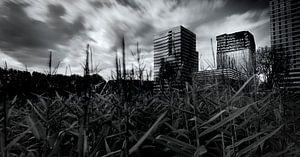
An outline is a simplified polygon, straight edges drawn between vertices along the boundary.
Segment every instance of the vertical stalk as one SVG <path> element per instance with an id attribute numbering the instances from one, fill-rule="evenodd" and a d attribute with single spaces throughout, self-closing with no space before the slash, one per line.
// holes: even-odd
<path id="1" fill-rule="evenodd" d="M 228 98 L 231 97 L 232 97 L 230 86 L 229 82 L 226 83 L 226 84 L 228 91 L 226 95 L 226 101 L 227 107 L 230 106 L 231 106 L 232 110 L 234 108 L 233 103 L 232 105 L 232 101 L 231 103 L 230 101 L 228 105 Z M 234 119 L 231 121 L 232 125 L 231 131 L 232 135 L 231 137 L 232 143 L 232 145 L 235 146 L 236 135 L 235 128 L 235 119 Z M 237 155 L 236 154 L 236 150 L 234 146 L 233 148 L 233 156 Z"/>
<path id="2" fill-rule="evenodd" d="M 89 75 L 89 44 L 87 44 L 86 53 L 86 61 L 85 66 L 84 69 L 85 67 L 84 74 L 85 76 Z"/>
<path id="3" fill-rule="evenodd" d="M 44 140 L 42 141 L 44 141 L 42 151 L 42 157 L 46 157 L 47 155 L 46 156 L 47 150 L 47 144 L 48 144 L 47 140 L 49 132 L 49 123 L 48 125 L 49 118 L 48 120 L 49 116 L 49 106 L 46 102 L 46 121 L 47 119 L 46 126 L 46 135 L 45 133 L 46 136 Z"/>
<path id="4" fill-rule="evenodd" d="M 129 124 L 128 117 L 127 94 L 128 94 L 126 90 L 127 90 L 126 77 L 126 71 L 125 54 L 125 40 L 123 35 L 122 42 L 122 51 L 123 67 L 123 71 L 122 88 L 122 97 L 124 105 L 125 117 L 125 145 L 124 156 L 127 157 L 129 156 L 128 142 L 129 140 L 128 136 L 129 132 L 128 127 Z"/>
<path id="5" fill-rule="evenodd" d="M 88 128 L 89 119 L 88 115 L 89 117 L 89 109 L 90 101 L 91 97 L 90 99 L 90 93 L 87 98 L 87 103 L 84 107 L 84 115 L 83 130 L 83 144 L 82 142 L 84 152 L 83 156 L 85 157 L 87 154 L 88 153 L 87 150 L 85 150 L 87 147 L 85 142 L 87 142 L 86 139 L 87 137 L 86 136 Z M 89 89 L 88 93 L 90 91 Z"/>
<path id="6" fill-rule="evenodd" d="M 93 55 L 92 48 L 90 48 L 90 55 L 91 69 L 91 70 L 92 75 L 94 71 L 93 66 Z"/>
<path id="7" fill-rule="evenodd" d="M 235 137 L 236 134 L 235 129 L 234 123 L 235 125 L 235 121 L 233 118 L 232 123 L 232 135 L 231 139 L 232 141 L 232 145 L 235 146 L 236 135 Z M 235 157 L 236 152 L 235 147 L 233 147 L 233 154 Z"/>
<path id="8" fill-rule="evenodd" d="M 8 66 L 6 60 L 5 63 L 4 69 L 7 70 L 8 70 Z"/>
<path id="9" fill-rule="evenodd" d="M 129 123 L 128 118 L 128 109 L 127 104 L 128 103 L 124 102 L 125 117 L 125 146 L 124 150 L 125 148 L 124 155 L 126 157 L 130 156 L 129 155 L 128 143 L 129 139 L 128 137 L 129 133 L 128 126 Z"/>
<path id="10" fill-rule="evenodd" d="M 126 71 L 125 56 L 125 40 L 123 35 L 122 42 L 122 52 L 123 66 L 123 79 L 126 80 Z"/>
<path id="11" fill-rule="evenodd" d="M 6 100 L 7 96 L 8 95 L 4 94 L 3 106 L 4 118 L 3 125 L 4 141 L 4 146 L 8 145 L 7 144 L 7 105 Z M 8 156 L 7 151 L 7 149 L 4 149 L 3 152 L 3 157 L 7 157 Z"/>
<path id="12" fill-rule="evenodd" d="M 197 121 L 197 116 L 196 107 L 197 109 L 196 103 L 197 105 L 196 100 L 196 93 L 195 89 L 196 87 L 194 83 L 192 91 L 192 97 L 194 109 L 195 121 L 195 127 L 196 135 L 197 149 L 200 147 L 199 138 L 198 128 Z"/>
<path id="13" fill-rule="evenodd" d="M 216 75 L 214 75 L 215 82 L 216 86 L 216 90 L 215 88 L 216 94 L 218 99 L 217 100 L 218 105 L 220 101 L 220 99 L 219 88 L 218 81 Z M 222 149 L 222 156 L 224 157 L 226 156 L 225 151 L 225 146 L 224 137 L 224 133 L 225 132 L 221 131 L 221 135 L 222 147 L 223 151 Z M 222 111 L 221 105 L 219 105 L 219 113 L 220 112 Z M 221 113 L 220 119 L 221 117 L 221 121 L 223 120 L 223 116 Z"/>
<path id="14" fill-rule="evenodd" d="M 52 51 L 50 51 L 49 56 L 49 62 L 48 67 L 49 65 L 49 73 L 51 76 L 52 72 Z"/>

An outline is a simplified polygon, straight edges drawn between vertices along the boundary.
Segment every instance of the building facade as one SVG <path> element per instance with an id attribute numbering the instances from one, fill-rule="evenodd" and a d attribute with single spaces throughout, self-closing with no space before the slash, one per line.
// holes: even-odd
<path id="1" fill-rule="evenodd" d="M 250 32 L 246 31 L 240 31 L 242 32 L 238 32 L 230 34 L 223 34 L 216 37 L 217 41 L 217 68 L 220 69 L 228 69 L 228 68 L 237 70 L 247 76 L 252 76 L 255 72 L 255 44 L 254 37 Z"/>
<path id="2" fill-rule="evenodd" d="M 154 36 L 154 90 L 167 89 L 170 85 L 174 88 L 182 89 L 186 82 L 191 83 L 192 79 L 193 72 L 198 72 L 198 53 L 196 50 L 196 35 L 192 32 L 182 26 L 179 26 L 172 28 L 159 33 Z"/>
<path id="3" fill-rule="evenodd" d="M 227 68 L 223 68 L 225 69 L 219 69 L 205 70 L 194 73 L 194 79 L 198 85 L 199 87 L 204 86 L 216 84 L 216 83 L 224 85 L 229 85 L 237 90 L 242 86 L 245 81 L 247 81 L 247 77 L 237 70 L 235 69 Z"/>
<path id="4" fill-rule="evenodd" d="M 201 80 L 201 82 L 209 81 L 213 80 L 210 78 L 216 77 L 226 79 L 238 81 L 240 80 L 242 81 L 246 81 L 247 77 L 240 72 L 234 69 L 228 68 L 224 68 L 226 69 L 218 69 L 206 70 L 200 71 L 195 73 L 195 80 Z"/>
<path id="5" fill-rule="evenodd" d="M 272 50 L 276 50 L 275 53 L 283 53 L 287 54 L 289 62 L 288 72 L 287 77 L 285 84 L 287 84 L 287 88 L 295 91 L 300 92 L 300 0 L 270 0 L 270 16 L 271 46 Z"/>

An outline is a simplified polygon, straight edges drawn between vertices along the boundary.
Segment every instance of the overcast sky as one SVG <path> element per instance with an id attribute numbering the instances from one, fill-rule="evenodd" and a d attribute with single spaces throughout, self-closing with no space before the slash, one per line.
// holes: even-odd
<path id="1" fill-rule="evenodd" d="M 268 0 L 150 0 L 52 0 L 0 0 L 0 66 L 3 67 L 5 60 L 9 67 L 24 70 L 26 65 L 30 71 L 36 70 L 43 73 L 47 68 L 47 64 L 49 57 L 49 51 L 52 50 L 55 63 L 61 61 L 59 73 L 65 73 L 66 66 L 70 66 L 73 74 L 83 74 L 82 69 L 82 65 L 84 62 L 86 44 L 90 44 L 93 50 L 94 65 L 98 65 L 103 69 L 99 74 L 108 79 L 114 67 L 114 59 L 117 51 L 120 53 L 120 40 L 123 34 L 125 35 L 127 57 L 127 65 L 131 67 L 134 61 L 129 50 L 135 50 L 136 42 L 139 42 L 142 49 L 145 64 L 148 69 L 153 68 L 153 38 L 154 34 L 169 28 L 181 25 L 193 31 L 197 36 L 197 49 L 199 53 L 199 59 L 202 66 L 199 68 L 207 68 L 208 64 L 212 63 L 212 54 L 210 40 L 212 37 L 214 48 L 216 52 L 216 36 L 225 33 L 231 33 L 244 30 L 249 31 L 254 34 L 257 47 L 270 45 Z"/>

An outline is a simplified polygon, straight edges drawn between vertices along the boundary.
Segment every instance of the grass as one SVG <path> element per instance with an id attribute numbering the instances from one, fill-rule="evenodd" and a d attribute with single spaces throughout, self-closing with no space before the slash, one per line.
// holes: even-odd
<path id="1" fill-rule="evenodd" d="M 225 92 L 221 92 L 218 98 L 210 99 L 213 94 L 204 92 L 195 86 L 187 86 L 183 97 L 175 91 L 168 93 L 163 97 L 156 95 L 146 94 L 137 96 L 127 101 L 125 106 L 122 94 L 114 94 L 102 92 L 102 94 L 92 93 L 88 99 L 74 95 L 63 98 L 58 95 L 54 98 L 39 96 L 34 100 L 28 100 L 26 104 L 18 104 L 18 98 L 6 102 L 6 118 L 0 118 L 3 125 L 6 120 L 6 130 L 2 124 L 1 131 L 1 141 L 7 138 L 7 143 L 1 146 L 1 155 L 5 156 L 4 152 L 7 152 L 6 156 L 133 156 L 156 156 L 160 155 L 165 156 L 240 156 L 296 156 L 299 145 L 295 135 L 300 134 L 294 120 L 300 117 L 289 117 L 288 110 L 283 112 L 281 107 L 283 103 L 275 93 L 270 93 L 266 95 L 257 95 L 257 102 L 243 89 L 240 89 L 225 101 Z M 246 88 L 246 84 L 241 88 Z"/>

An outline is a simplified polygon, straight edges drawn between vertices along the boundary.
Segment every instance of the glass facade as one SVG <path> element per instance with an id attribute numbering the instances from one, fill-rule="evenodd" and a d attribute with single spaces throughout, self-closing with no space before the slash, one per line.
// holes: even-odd
<path id="1" fill-rule="evenodd" d="M 286 81 L 286 83 L 290 89 L 295 91 L 300 92 L 300 0 L 270 0 L 270 20 L 271 42 L 271 46 L 273 50 L 279 50 L 277 53 L 285 52 L 288 55 L 290 66 L 288 70 L 288 75 Z"/>
<path id="2" fill-rule="evenodd" d="M 235 69 L 244 74 L 248 76 L 252 76 L 255 72 L 255 43 L 253 35 L 250 32 L 246 31 L 241 31 L 243 32 L 238 32 L 230 34 L 225 34 L 218 36 L 217 37 L 217 68 L 219 69 L 223 69 L 228 68 Z"/>
<path id="3" fill-rule="evenodd" d="M 182 89 L 182 86 L 184 86 L 185 82 L 191 83 L 192 79 L 192 73 L 198 71 L 198 53 L 196 50 L 196 35 L 192 32 L 182 26 L 178 26 L 164 31 L 155 35 L 154 38 L 154 82 L 155 80 L 154 90 L 159 90 L 161 87 L 166 88 L 171 84 L 176 88 Z"/>

